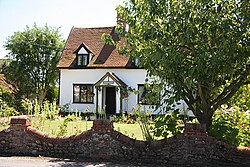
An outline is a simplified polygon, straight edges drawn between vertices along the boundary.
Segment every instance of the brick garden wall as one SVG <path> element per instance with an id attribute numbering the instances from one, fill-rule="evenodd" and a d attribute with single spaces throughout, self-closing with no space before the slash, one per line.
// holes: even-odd
<path id="1" fill-rule="evenodd" d="M 94 121 L 92 129 L 81 134 L 68 137 L 50 137 L 35 129 L 30 126 L 30 122 L 28 117 L 22 116 L 24 117 L 14 117 L 11 121 L 10 127 L 0 132 L 0 155 L 18 155 L 47 156 L 65 158 L 74 158 L 86 160 L 92 160 L 128 162 L 151 164 L 159 166 L 219 166 L 250 166 L 250 150 L 247 148 L 242 148 L 231 146 L 216 140 L 213 138 L 207 135 L 202 125 L 196 125 L 192 124 L 186 126 L 184 134 L 180 134 L 171 138 L 152 142 L 135 140 L 128 137 L 114 130 L 112 122 L 105 120 L 100 120 Z"/>

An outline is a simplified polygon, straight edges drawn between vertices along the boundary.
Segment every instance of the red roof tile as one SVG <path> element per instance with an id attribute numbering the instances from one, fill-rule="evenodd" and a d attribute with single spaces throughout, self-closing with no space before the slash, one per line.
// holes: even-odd
<path id="1" fill-rule="evenodd" d="M 79 28 L 73 27 L 70 33 L 64 49 L 62 53 L 61 57 L 57 66 L 59 68 L 74 68 L 76 64 L 76 54 L 73 52 L 77 50 L 81 44 L 84 44 L 94 55 L 93 59 L 91 61 L 87 67 L 101 68 L 114 67 L 119 67 L 117 68 L 126 67 L 131 67 L 131 62 L 130 62 L 128 57 L 125 56 L 118 53 L 118 49 L 114 48 L 116 47 L 112 45 L 107 45 L 101 38 L 102 34 L 110 34 L 113 38 L 115 41 L 119 40 L 117 35 L 115 32 L 115 27 L 88 28 Z"/>

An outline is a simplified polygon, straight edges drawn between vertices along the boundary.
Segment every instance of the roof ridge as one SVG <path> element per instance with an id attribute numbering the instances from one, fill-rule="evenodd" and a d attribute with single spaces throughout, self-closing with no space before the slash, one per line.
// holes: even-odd
<path id="1" fill-rule="evenodd" d="M 109 28 L 113 28 L 116 26 L 106 26 L 104 27 L 73 27 L 73 29 L 104 29 Z"/>

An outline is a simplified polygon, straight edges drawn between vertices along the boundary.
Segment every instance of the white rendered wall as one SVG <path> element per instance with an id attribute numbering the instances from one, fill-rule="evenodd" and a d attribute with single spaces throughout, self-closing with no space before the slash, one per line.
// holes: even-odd
<path id="1" fill-rule="evenodd" d="M 142 69 L 60 69 L 60 105 L 70 104 L 70 111 L 76 110 L 80 112 L 85 112 L 87 109 L 93 112 L 96 110 L 96 98 L 98 95 L 98 106 L 103 107 L 102 104 L 103 104 L 102 91 L 98 91 L 97 95 L 95 87 L 93 92 L 95 93 L 94 99 L 94 103 L 92 104 L 73 103 L 73 84 L 94 84 L 98 81 L 108 72 L 114 73 L 116 76 L 133 89 L 138 89 L 138 84 L 144 84 L 146 77 L 146 70 Z M 133 107 L 137 106 L 138 99 L 138 95 L 130 92 L 128 98 L 122 99 L 122 110 L 127 112 L 131 112 Z M 119 90 L 116 94 L 116 113 L 120 113 L 120 95 Z M 151 111 L 154 113 L 159 113 L 161 109 L 160 108 L 156 111 L 149 105 L 144 105 L 141 107 L 147 111 Z M 179 101 L 180 104 L 175 107 L 183 110 L 183 105 L 186 110 L 187 106 L 183 100 Z M 187 115 L 193 116 L 193 112 Z M 182 112 L 184 111 L 179 111 Z M 193 111 L 188 111 L 191 112 Z"/>
<path id="2" fill-rule="evenodd" d="M 79 111 L 84 112 L 89 107 L 90 111 L 94 111 L 96 107 L 96 95 L 94 97 L 94 103 L 92 104 L 85 104 L 73 103 L 73 84 L 94 84 L 102 78 L 107 72 L 111 72 L 113 73 L 120 79 L 130 87 L 136 89 L 138 89 L 138 84 L 144 84 L 145 82 L 146 74 L 146 70 L 142 69 L 61 69 L 60 72 L 60 105 L 63 105 L 69 103 L 70 105 L 70 111 L 74 111 L 76 107 Z M 126 104 L 126 108 L 123 103 L 123 109 L 128 109 L 126 110 L 131 111 L 133 106 L 137 106 L 137 95 L 136 95 L 132 93 L 131 92 L 128 98 L 128 104 Z M 117 102 L 116 106 L 117 110 L 116 112 L 119 112 L 120 108 L 118 101 L 119 101 L 119 98 L 117 98 Z M 99 106 L 101 103 L 101 95 L 99 92 L 98 95 Z M 96 91 L 94 87 L 94 93 L 96 94 Z M 123 102 L 125 101 L 124 99 Z"/>

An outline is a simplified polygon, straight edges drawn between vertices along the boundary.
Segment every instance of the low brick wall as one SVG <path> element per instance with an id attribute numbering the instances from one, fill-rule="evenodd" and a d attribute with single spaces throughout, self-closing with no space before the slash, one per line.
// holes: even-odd
<path id="1" fill-rule="evenodd" d="M 72 158 L 88 160 L 130 162 L 150 164 L 166 166 L 219 166 L 250 166 L 250 150 L 247 148 L 242 148 L 231 146 L 216 140 L 208 135 L 207 134 L 204 126 L 191 124 L 186 126 L 184 133 L 167 139 L 149 142 L 147 141 L 134 140 L 118 132 L 113 129 L 113 123 L 107 120 L 95 120 L 92 129 L 81 134 L 68 137 L 50 137 L 35 129 L 30 126 L 30 119 L 24 116 L 22 117 L 14 117 L 11 121 L 10 127 L 0 132 L 0 155 L 19 155 L 46 156 L 66 158 Z"/>

